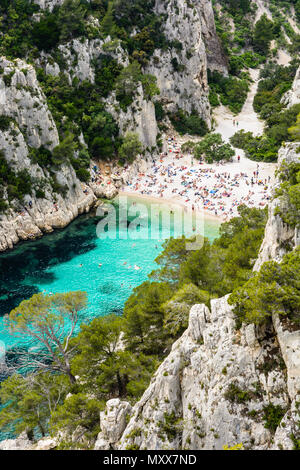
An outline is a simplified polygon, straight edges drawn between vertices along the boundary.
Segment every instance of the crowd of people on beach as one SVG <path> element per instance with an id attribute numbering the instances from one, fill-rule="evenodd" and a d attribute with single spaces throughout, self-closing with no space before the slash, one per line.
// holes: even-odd
<path id="1" fill-rule="evenodd" d="M 167 143 L 167 150 L 159 155 L 159 160 L 153 160 L 151 168 L 146 174 L 140 174 L 124 188 L 124 192 L 128 191 L 145 196 L 176 200 L 184 203 L 193 210 L 203 210 L 215 216 L 220 217 L 225 221 L 237 215 L 237 207 L 243 203 L 250 207 L 265 207 L 270 199 L 271 181 L 270 172 L 257 163 L 248 161 L 245 169 L 239 154 L 232 163 L 221 163 L 207 164 L 203 161 L 196 160 L 192 155 L 186 155 L 182 152 L 180 143 L 173 137 L 169 137 Z"/>
<path id="2" fill-rule="evenodd" d="M 197 160 L 193 155 L 184 153 L 181 147 L 181 142 L 171 135 L 167 140 L 164 152 L 160 154 L 158 158 L 152 160 L 151 168 L 146 173 L 140 173 L 123 187 L 123 191 L 151 197 L 167 199 L 176 202 L 184 203 L 190 209 L 199 211 L 203 210 L 212 215 L 227 220 L 236 215 L 238 206 L 244 203 L 250 207 L 266 207 L 271 196 L 271 181 L 273 173 L 260 164 L 244 159 L 237 155 L 234 162 L 220 162 L 209 164 L 202 160 Z M 104 175 L 99 167 L 94 165 L 91 171 L 91 182 L 95 184 L 104 184 Z M 31 200 L 25 208 L 26 212 L 33 208 Z M 87 194 L 89 189 L 86 185 L 82 185 L 83 193 Z M 58 205 L 54 201 L 53 206 L 54 211 L 58 211 Z M 21 210 L 20 214 L 25 216 L 25 211 Z"/>

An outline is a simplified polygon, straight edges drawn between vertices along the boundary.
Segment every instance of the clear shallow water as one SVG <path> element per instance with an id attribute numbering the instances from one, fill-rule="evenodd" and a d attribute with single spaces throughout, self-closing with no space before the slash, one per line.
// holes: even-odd
<path id="1" fill-rule="evenodd" d="M 30 298 L 34 293 L 43 292 L 51 293 L 79 290 L 87 292 L 88 298 L 88 306 L 84 314 L 85 321 L 89 321 L 93 318 L 113 313 L 121 314 L 125 303 L 134 288 L 146 280 L 149 273 L 157 267 L 155 259 L 161 251 L 164 238 L 169 238 L 170 231 L 162 232 L 159 240 L 147 239 L 148 231 L 151 227 L 151 221 L 146 220 L 145 226 L 141 228 L 141 233 L 144 238 L 136 240 L 122 239 L 127 232 L 127 222 L 120 230 L 117 223 L 116 239 L 98 239 L 96 232 L 97 225 L 101 219 L 93 214 L 81 216 L 64 229 L 45 236 L 39 240 L 20 244 L 12 251 L 0 255 L 0 339 L 13 354 L 14 349 L 26 345 L 21 339 L 12 337 L 5 329 L 3 323 L 3 316 L 17 306 L 22 300 Z M 204 234 L 211 240 L 218 236 L 219 222 L 212 220 L 207 220 L 204 226 Z M 135 270 L 134 265 L 138 266 L 142 269 Z M 0 440 L 4 438 L 0 430 Z M 128 216 L 128 220 L 132 221 L 133 217 Z"/>

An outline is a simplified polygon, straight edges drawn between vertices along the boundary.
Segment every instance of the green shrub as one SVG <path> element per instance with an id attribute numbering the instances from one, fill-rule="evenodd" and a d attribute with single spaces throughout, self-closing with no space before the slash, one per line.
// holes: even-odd
<path id="1" fill-rule="evenodd" d="M 231 76 L 229 77 L 222 76 L 219 72 L 215 71 L 212 72 L 208 71 L 208 78 L 210 89 L 214 96 L 215 94 L 219 95 L 220 100 L 223 105 L 228 106 L 233 113 L 237 114 L 241 111 L 244 104 L 247 98 L 248 93 L 249 89 L 249 84 L 247 80 L 243 79 L 239 79 Z"/>
<path id="2" fill-rule="evenodd" d="M 300 226 L 300 163 L 292 163 L 288 165 L 284 162 L 281 166 L 279 176 L 281 183 L 279 188 L 277 188 L 275 195 L 281 199 L 283 206 L 279 205 L 276 211 L 276 213 L 280 215 L 283 221 L 287 224 L 293 227 L 297 227 Z"/>
<path id="3" fill-rule="evenodd" d="M 228 388 L 224 394 L 225 399 L 230 401 L 233 403 L 241 404 L 245 403 L 251 399 L 250 395 L 248 391 L 244 390 L 242 390 L 239 386 L 234 383 L 231 383 Z"/>
<path id="4" fill-rule="evenodd" d="M 271 40 L 275 37 L 274 24 L 271 20 L 270 21 L 265 13 L 260 18 L 255 25 L 253 39 L 254 50 L 260 53 L 266 55 L 269 51 Z"/>
<path id="5" fill-rule="evenodd" d="M 263 408 L 264 412 L 263 419 L 265 422 L 264 428 L 268 429 L 273 433 L 275 433 L 277 428 L 280 424 L 282 419 L 286 413 L 286 409 L 283 408 L 279 405 L 274 405 L 271 403 Z"/>
<path id="6" fill-rule="evenodd" d="M 29 173 L 28 170 L 15 171 L 10 167 L 5 158 L 3 151 L 0 151 L 0 187 L 6 188 L 9 201 L 16 199 L 22 202 L 25 195 L 31 195 L 33 190 L 33 182 Z M 1 206 L 3 212 L 6 208 L 7 204 L 2 202 Z M 3 190 L 0 196 L 3 197 Z"/>
<path id="7" fill-rule="evenodd" d="M 237 326 L 240 327 L 243 322 L 260 324 L 268 322 L 273 313 L 289 318 L 295 325 L 300 325 L 300 294 L 299 290 L 300 262 L 300 249 L 296 248 L 292 253 L 286 254 L 280 264 L 273 261 L 264 263 L 260 271 L 254 274 L 243 286 L 236 289 L 231 295 L 228 300 L 229 304 L 234 305 L 234 312 L 236 316 Z"/>
<path id="8" fill-rule="evenodd" d="M 226 144 L 222 139 L 221 134 L 217 134 L 210 133 L 205 136 L 201 142 L 195 145 L 194 150 L 194 154 L 197 159 L 203 158 L 209 163 L 213 163 L 213 161 L 230 161 L 235 154 L 235 152 L 230 144 Z"/>
<path id="9" fill-rule="evenodd" d="M 178 111 L 174 113 L 169 113 L 170 119 L 175 129 L 178 133 L 182 135 L 187 134 L 203 136 L 208 132 L 208 128 L 205 122 L 198 114 L 195 110 L 190 114 L 179 108 Z"/>
<path id="10" fill-rule="evenodd" d="M 7 131 L 9 129 L 10 125 L 10 124 L 12 120 L 11 118 L 7 116 L 1 115 L 0 118 L 0 130 L 3 131 Z"/>

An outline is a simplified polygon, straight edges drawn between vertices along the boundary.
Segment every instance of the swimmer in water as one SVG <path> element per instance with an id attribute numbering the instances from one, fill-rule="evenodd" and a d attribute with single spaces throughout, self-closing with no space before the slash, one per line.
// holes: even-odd
<path id="1" fill-rule="evenodd" d="M 98 267 L 102 267 L 102 263 L 99 263 Z"/>
<path id="2" fill-rule="evenodd" d="M 83 264 L 80 264 L 79 267 L 83 267 Z"/>

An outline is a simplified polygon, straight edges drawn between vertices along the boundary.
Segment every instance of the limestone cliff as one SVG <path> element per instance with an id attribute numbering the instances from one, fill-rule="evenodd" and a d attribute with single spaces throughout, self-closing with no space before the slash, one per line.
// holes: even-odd
<path id="1" fill-rule="evenodd" d="M 117 40 L 114 46 L 109 36 L 104 40 L 96 39 L 90 40 L 86 39 L 81 41 L 76 39 L 66 44 L 59 46 L 59 50 L 62 55 L 65 62 L 64 74 L 67 74 L 70 84 L 75 77 L 80 81 L 87 80 L 94 84 L 95 78 L 95 68 L 94 63 L 103 55 L 109 55 L 115 59 L 121 66 L 125 67 L 129 65 L 129 56 Z M 124 135 L 129 131 L 133 131 L 137 133 L 145 149 L 149 149 L 156 147 L 158 131 L 155 114 L 155 110 L 153 101 L 145 99 L 142 86 L 139 86 L 133 103 L 124 112 L 120 107 L 113 91 L 107 99 L 103 100 L 106 110 L 111 113 L 114 118 L 118 123 L 120 131 L 120 135 Z M 37 63 L 44 68 L 47 74 L 58 76 L 61 71 L 59 65 L 55 63 L 49 54 L 43 54 Z"/>
<path id="2" fill-rule="evenodd" d="M 211 1 L 194 1 L 176 0 L 170 1 L 156 0 L 155 11 L 166 18 L 164 22 L 164 33 L 169 41 L 176 41 L 178 47 L 170 50 L 156 50 L 146 72 L 156 75 L 161 93 L 160 98 L 168 110 L 173 111 L 177 106 L 189 112 L 194 108 L 210 124 L 210 109 L 208 98 L 207 67 L 216 68 L 226 73 L 226 65 L 215 29 L 214 18 Z M 173 63 L 179 64 L 176 68 Z"/>
<path id="3" fill-rule="evenodd" d="M 114 196 L 117 192 L 114 184 L 107 185 L 109 178 L 103 176 L 103 185 L 90 187 L 81 183 L 76 177 L 74 169 L 69 165 L 63 165 L 51 175 L 46 169 L 31 161 L 29 149 L 43 146 L 52 150 L 59 142 L 57 129 L 37 80 L 34 68 L 23 61 L 10 62 L 4 58 L 0 58 L 0 66 L 3 72 L 0 78 L 0 115 L 10 117 L 11 121 L 7 130 L 0 130 L 0 148 L 11 168 L 18 171 L 27 169 L 30 176 L 35 182 L 36 188 L 43 187 L 44 197 L 37 198 L 36 189 L 31 196 L 27 195 L 23 205 L 15 201 L 5 213 L 0 215 L 0 252 L 10 248 L 20 240 L 33 239 L 56 228 L 62 228 L 72 221 L 79 214 L 87 211 L 96 203 L 96 196 L 109 197 Z M 50 183 L 54 176 L 60 186 L 66 189 L 63 195 L 54 191 Z M 4 197 L 6 191 L 4 186 Z"/>
<path id="4" fill-rule="evenodd" d="M 284 223 L 279 215 L 276 215 L 276 208 L 280 207 L 284 209 L 284 202 L 279 198 L 275 198 L 269 205 L 269 216 L 265 231 L 265 236 L 260 250 L 259 255 L 254 267 L 254 271 L 258 271 L 263 263 L 272 259 L 279 261 L 286 252 L 286 247 L 288 246 L 293 249 L 300 244 L 300 228 L 293 228 Z M 299 147 L 299 143 L 295 142 L 296 143 L 287 143 L 280 149 L 278 159 L 278 169 L 285 160 L 288 163 L 299 161 L 299 155 L 297 152 L 297 148 Z M 278 180 L 274 187 L 274 192 L 279 184 Z"/>
<path id="5" fill-rule="evenodd" d="M 289 108 L 296 104 L 300 103 L 300 67 L 299 67 L 296 73 L 291 90 L 290 90 L 283 96 L 282 101 Z"/>
<path id="6" fill-rule="evenodd" d="M 53 170 L 52 175 L 44 168 L 32 161 L 30 149 L 44 147 L 52 151 L 60 142 L 57 128 L 37 79 L 35 69 L 40 67 L 49 75 L 66 74 L 71 85 L 73 79 L 95 83 L 95 63 L 100 62 L 103 55 L 110 54 L 123 68 L 129 64 L 129 56 L 118 40 L 111 41 L 110 36 L 104 38 L 79 38 L 59 45 L 57 51 L 62 60 L 59 66 L 50 52 L 40 52 L 35 58 L 34 66 L 18 59 L 12 62 L 3 57 L 0 60 L 0 116 L 7 116 L 11 118 L 9 129 L 0 130 L 0 149 L 14 172 L 26 169 L 34 180 L 36 189 L 43 186 L 44 198 L 38 198 L 36 191 L 26 196 L 23 204 L 10 200 L 10 209 L 0 216 L 0 251 L 11 248 L 20 240 L 37 237 L 56 228 L 65 226 L 79 214 L 91 208 L 98 197 L 111 197 L 117 193 L 118 187 L 140 168 L 146 168 L 149 156 L 157 154 L 159 150 L 157 146 L 159 135 L 153 100 L 146 99 L 142 86 L 138 85 L 133 103 L 126 110 L 121 109 L 113 91 L 103 101 L 104 107 L 113 117 L 119 126 L 120 136 L 124 136 L 129 130 L 137 133 L 144 148 L 144 162 L 141 158 L 114 180 L 102 174 L 102 185 L 80 183 L 71 165 L 63 165 L 60 170 Z M 179 107 L 189 112 L 195 109 L 210 126 L 211 114 L 208 98 L 207 67 L 227 72 L 224 56 L 215 30 L 214 17 L 210 0 L 173 1 L 155 0 L 155 13 L 162 17 L 165 37 L 171 46 L 165 50 L 156 50 L 144 72 L 155 75 L 160 92 L 160 99 L 166 110 L 174 111 Z M 54 7 L 62 5 L 63 0 L 35 0 L 42 10 L 52 11 Z M 64 195 L 54 192 L 49 181 L 54 178 L 65 190 Z M 99 32 L 99 21 L 91 16 L 88 21 Z M 85 145 L 82 133 L 80 142 Z M 4 187 L 4 196 L 8 195 Z M 112 174 L 117 173 L 112 167 Z M 178 70 L 173 67 L 176 62 Z M 39 15 L 34 19 L 38 21 Z M 92 161 L 90 169 L 94 166 Z"/>

